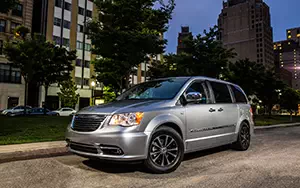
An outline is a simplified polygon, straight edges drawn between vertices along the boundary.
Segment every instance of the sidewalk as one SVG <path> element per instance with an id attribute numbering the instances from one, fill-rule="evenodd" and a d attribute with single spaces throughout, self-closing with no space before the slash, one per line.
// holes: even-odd
<path id="1" fill-rule="evenodd" d="M 54 142 L 42 142 L 36 143 L 22 144 L 8 145 L 0 146 L 0 163 L 15 161 L 22 160 L 40 158 L 59 156 L 65 155 L 69 155 L 72 153 L 69 153 L 66 147 L 66 142 L 64 141 L 58 141 Z M 285 127 L 300 126 L 300 123 L 294 123 L 290 124 L 284 124 L 265 126 L 258 126 L 254 128 L 256 130 L 267 129 Z"/>

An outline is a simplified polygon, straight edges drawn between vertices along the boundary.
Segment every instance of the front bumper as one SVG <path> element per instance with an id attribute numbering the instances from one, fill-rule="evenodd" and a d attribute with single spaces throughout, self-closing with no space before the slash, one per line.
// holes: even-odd
<path id="1" fill-rule="evenodd" d="M 68 143 L 68 147 L 69 151 L 75 154 L 89 158 L 96 158 L 109 160 L 122 161 L 129 161 L 142 160 L 147 158 L 147 146 L 149 135 L 143 132 L 110 132 L 98 130 L 94 132 L 85 133 L 73 131 L 71 128 L 68 128 L 66 135 L 66 139 Z M 111 154 L 111 152 L 107 152 L 103 148 L 118 148 L 123 152 L 116 154 Z M 72 144 L 76 145 L 76 147 L 72 147 Z"/>

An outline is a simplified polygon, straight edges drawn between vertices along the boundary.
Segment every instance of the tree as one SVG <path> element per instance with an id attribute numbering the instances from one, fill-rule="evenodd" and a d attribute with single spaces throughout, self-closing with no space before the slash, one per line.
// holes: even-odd
<path id="1" fill-rule="evenodd" d="M 106 102 L 111 102 L 115 100 L 116 96 L 114 92 L 110 87 L 106 86 L 103 88 L 103 97 L 105 102 L 108 103 Z"/>
<path id="2" fill-rule="evenodd" d="M 37 73 L 40 68 L 39 59 L 40 59 L 39 54 L 41 48 L 43 48 L 43 44 L 39 37 L 36 35 L 32 38 L 28 36 L 29 32 L 29 30 L 25 28 L 23 27 L 25 26 L 21 26 L 16 29 L 18 35 L 16 35 L 16 40 L 13 41 L 9 43 L 6 43 L 4 47 L 4 53 L 8 59 L 8 60 L 12 62 L 14 67 L 19 68 L 22 76 L 24 79 L 25 83 L 24 106 L 27 106 L 27 103 L 28 83 L 33 80 L 33 79 Z M 26 114 L 26 111 L 23 112 Z"/>
<path id="3" fill-rule="evenodd" d="M 1 0 L 0 5 L 0 13 L 6 13 L 4 14 L 8 13 L 8 11 L 14 8 L 19 1 L 17 0 Z"/>
<path id="4" fill-rule="evenodd" d="M 242 87 L 245 92 L 248 96 L 255 95 L 256 95 L 258 90 L 261 86 L 262 82 L 262 78 L 265 74 L 266 70 L 263 64 L 250 61 L 249 59 L 242 59 L 244 60 L 239 60 L 235 62 L 229 64 L 227 69 L 225 73 L 224 74 L 224 79 L 234 83 Z"/>
<path id="5" fill-rule="evenodd" d="M 248 96 L 255 96 L 266 106 L 270 115 L 273 106 L 278 102 L 279 98 L 279 94 L 276 90 L 282 90 L 285 86 L 282 81 L 278 79 L 275 72 L 271 69 L 266 69 L 264 65 L 256 62 L 252 62 L 248 59 L 242 59 L 244 60 L 239 60 L 234 63 L 230 63 L 224 75 L 224 79 L 234 83 L 242 87 L 245 92 Z"/>
<path id="6" fill-rule="evenodd" d="M 184 41 L 186 48 L 185 53 L 176 55 L 174 54 L 170 54 L 165 57 L 166 61 L 159 64 L 155 64 L 150 70 L 150 74 L 152 78 L 160 77 L 164 77 L 169 75 L 184 76 L 206 76 L 216 78 L 222 78 L 225 70 L 231 58 L 235 57 L 235 54 L 232 49 L 227 49 L 223 47 L 221 42 L 216 39 L 219 33 L 217 26 L 209 29 L 209 31 L 204 30 L 204 37 L 200 34 L 191 40 L 188 36 Z M 165 70 L 160 72 L 163 75 L 157 75 L 160 69 Z"/>
<path id="7" fill-rule="evenodd" d="M 70 107 L 74 108 L 74 107 L 77 103 L 80 96 L 80 95 L 76 93 L 77 87 L 77 85 L 70 79 L 63 81 L 60 84 L 60 92 L 58 94 L 59 98 L 62 103 L 62 106 L 66 107 Z"/>
<path id="8" fill-rule="evenodd" d="M 45 41 L 45 45 L 43 50 L 43 54 L 41 57 L 41 65 L 39 74 L 38 75 L 36 79 L 40 81 L 41 85 L 44 85 L 45 91 L 45 102 L 44 100 L 45 105 L 44 107 L 46 110 L 47 104 L 48 89 L 51 84 L 63 82 L 64 80 L 68 80 L 70 76 L 70 73 L 73 69 L 72 61 L 76 59 L 76 51 L 68 51 L 66 48 L 62 47 L 56 46 L 52 43 L 48 42 Z M 47 112 L 44 109 L 45 113 Z"/>
<path id="9" fill-rule="evenodd" d="M 268 112 L 271 116 L 272 108 L 274 105 L 279 103 L 279 92 L 277 91 L 281 91 L 285 88 L 285 84 L 282 81 L 277 78 L 275 71 L 271 70 L 266 70 L 264 74 L 259 76 L 261 77 L 259 78 L 260 82 L 257 92 L 257 96 L 262 102 L 266 107 L 266 108 Z"/>
<path id="10" fill-rule="evenodd" d="M 288 110 L 288 111 L 290 114 L 290 121 L 292 121 L 292 117 L 293 113 L 298 111 L 298 105 L 300 101 L 300 95 L 299 91 L 298 91 L 294 89 L 286 87 L 282 94 L 280 98 L 280 104 L 281 108 Z"/>
<path id="11" fill-rule="evenodd" d="M 97 78 L 99 82 L 103 82 L 105 86 L 109 86 L 117 93 L 122 90 L 123 86 L 128 87 L 129 80 L 129 76 L 133 69 L 141 63 L 149 60 L 149 57 L 163 53 L 166 42 L 167 41 L 162 39 L 161 34 L 167 31 L 168 22 L 170 18 L 175 5 L 173 0 L 169 0 L 168 4 L 164 4 L 162 0 L 143 0 L 139 1 L 133 0 L 95 0 L 95 3 L 98 8 L 100 15 L 98 19 L 93 21 L 88 24 L 88 34 L 92 41 L 93 47 L 92 52 L 102 57 L 95 61 L 95 70 L 98 74 Z"/>

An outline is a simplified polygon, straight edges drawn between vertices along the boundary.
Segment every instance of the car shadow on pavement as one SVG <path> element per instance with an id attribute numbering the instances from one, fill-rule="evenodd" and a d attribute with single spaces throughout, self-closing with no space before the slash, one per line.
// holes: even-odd
<path id="1" fill-rule="evenodd" d="M 143 164 L 141 161 L 137 162 L 117 162 L 101 160 L 94 159 L 90 159 L 82 162 L 86 166 L 95 170 L 99 170 L 108 173 L 132 173 L 137 171 L 140 172 L 147 172 L 143 165 Z"/>
<path id="2" fill-rule="evenodd" d="M 212 154 L 221 152 L 226 151 L 231 149 L 231 145 L 226 145 L 218 147 L 205 150 L 194 152 L 186 154 L 185 153 L 184 160 L 184 161 L 188 161 L 196 158 L 200 158 L 205 156 L 212 155 Z"/>
<path id="3" fill-rule="evenodd" d="M 104 172 L 109 173 L 117 173 L 115 174 L 122 173 L 131 173 L 136 172 L 151 173 L 144 166 L 142 162 L 143 161 L 131 162 L 116 162 L 101 160 L 94 159 L 90 159 L 88 160 L 84 160 L 82 163 L 88 167 L 95 170 Z M 225 151 L 230 149 L 230 145 L 227 145 L 219 147 L 210 149 L 191 153 L 186 154 L 183 161 L 188 161 L 193 159 L 200 158 L 217 153 Z"/>

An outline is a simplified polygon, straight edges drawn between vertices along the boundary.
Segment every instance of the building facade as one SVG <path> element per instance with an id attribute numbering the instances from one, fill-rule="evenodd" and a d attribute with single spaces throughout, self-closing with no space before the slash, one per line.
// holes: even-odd
<path id="1" fill-rule="evenodd" d="M 192 32 L 190 32 L 190 30 L 188 26 L 184 26 L 186 27 L 181 27 L 181 31 L 182 32 L 178 33 L 178 41 L 177 50 L 177 54 L 180 54 L 186 51 L 187 49 L 185 48 L 187 48 L 184 42 L 184 40 L 188 39 L 186 38 L 192 39 L 193 37 Z"/>
<path id="2" fill-rule="evenodd" d="M 25 85 L 22 79 L 21 74 L 19 69 L 13 68 L 9 62 L 3 54 L 3 46 L 5 42 L 10 40 L 13 36 L 13 32 L 16 27 L 20 25 L 23 25 L 29 28 L 33 27 L 32 26 L 32 20 L 33 0 L 20 0 L 14 9 L 10 11 L 6 14 L 0 14 L 0 109 L 10 108 L 15 106 L 24 104 L 24 97 Z"/>
<path id="3" fill-rule="evenodd" d="M 58 45 L 61 45 L 70 50 L 77 50 L 77 59 L 74 63 L 74 70 L 72 73 L 72 77 L 78 88 L 77 92 L 79 93 L 80 97 L 79 102 L 75 108 L 77 110 L 90 105 L 91 100 L 93 96 L 97 96 L 97 93 L 101 93 L 102 88 L 98 83 L 95 88 L 91 88 L 91 82 L 95 81 L 93 77 L 95 74 L 93 66 L 90 62 L 97 57 L 91 53 L 92 43 L 88 36 L 85 36 L 85 45 L 84 42 L 84 23 L 85 3 L 86 3 L 86 22 L 97 16 L 97 7 L 92 1 L 88 0 L 44 0 L 42 1 L 35 1 L 35 8 L 34 17 L 36 18 L 33 28 L 34 32 L 45 34 L 47 40 L 52 41 Z M 47 106 L 52 109 L 60 108 L 61 104 L 57 94 L 60 90 L 57 84 L 53 84 L 48 91 Z M 149 63 L 143 63 L 136 69 L 136 73 L 131 76 L 131 84 L 135 84 L 143 82 L 146 80 Z M 41 106 L 44 100 L 44 88 L 41 86 L 39 94 L 39 105 Z M 97 105 L 103 101 L 101 100 L 96 100 L 95 101 Z M 83 86 L 81 88 L 82 76 L 83 74 Z"/>
<path id="4" fill-rule="evenodd" d="M 220 29 L 219 41 L 220 39 L 222 41 L 224 46 L 229 49 L 233 48 L 237 54 L 237 56 L 235 60 L 240 59 L 248 58 L 252 61 L 264 64 L 267 67 L 273 67 L 274 63 L 273 46 L 273 33 L 271 25 L 270 11 L 268 5 L 262 0 L 228 0 L 227 2 L 223 2 L 223 8 L 219 16 L 218 21 L 218 26 Z"/>
<path id="5" fill-rule="evenodd" d="M 300 42 L 300 27 L 296 27 L 298 28 L 291 28 L 286 30 L 287 41 L 288 40 L 293 40 L 299 42 Z"/>
<path id="6" fill-rule="evenodd" d="M 291 29 L 287 29 L 286 34 L 287 39 L 283 41 L 280 41 L 274 42 L 274 53 L 276 69 L 282 71 L 280 72 L 284 72 L 288 71 L 291 75 L 292 83 L 292 87 L 295 89 L 300 89 L 300 45 L 299 41 L 300 35 L 300 28 L 295 28 Z"/>

